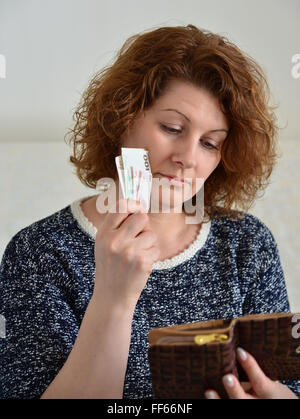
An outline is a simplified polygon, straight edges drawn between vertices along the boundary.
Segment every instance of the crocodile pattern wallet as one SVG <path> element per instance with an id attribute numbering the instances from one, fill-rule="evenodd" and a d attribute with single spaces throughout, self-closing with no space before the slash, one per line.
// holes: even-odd
<path id="1" fill-rule="evenodd" d="M 259 314 L 244 316 L 233 319 L 190 323 L 151 329 L 148 336 L 149 344 L 148 352 L 154 397 L 159 399 L 166 398 L 170 399 L 191 398 L 204 398 L 204 392 L 209 389 L 215 389 L 222 398 L 228 397 L 222 382 L 222 377 L 229 373 L 233 374 L 241 381 L 249 381 L 245 373 L 236 358 L 236 348 L 240 346 L 251 354 L 268 377 L 274 380 L 295 380 L 300 379 L 300 313 L 276 313 L 272 314 Z"/>

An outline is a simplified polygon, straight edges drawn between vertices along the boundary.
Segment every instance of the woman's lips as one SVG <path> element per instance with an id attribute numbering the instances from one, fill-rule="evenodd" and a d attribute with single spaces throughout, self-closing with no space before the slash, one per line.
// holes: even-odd
<path id="1" fill-rule="evenodd" d="M 172 184 L 180 185 L 189 184 L 189 183 L 186 179 L 182 178 L 178 178 L 174 176 L 170 175 L 166 175 L 166 174 L 159 173 L 160 176 L 167 178 L 170 182 Z"/>

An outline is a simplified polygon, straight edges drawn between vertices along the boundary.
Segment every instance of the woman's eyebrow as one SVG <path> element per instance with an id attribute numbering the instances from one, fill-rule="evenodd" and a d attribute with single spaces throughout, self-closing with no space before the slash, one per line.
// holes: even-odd
<path id="1" fill-rule="evenodd" d="M 181 115 L 189 122 L 191 122 L 189 118 L 181 112 L 176 109 L 171 109 L 171 108 L 169 109 L 164 109 L 161 111 L 173 111 Z M 225 129 L 217 129 L 208 131 L 209 133 L 212 132 L 216 132 L 223 131 L 227 133 L 227 135 L 229 131 Z"/>
<path id="2" fill-rule="evenodd" d="M 185 117 L 185 119 L 189 122 L 191 122 L 189 118 L 185 115 L 176 109 L 164 109 L 161 111 L 172 111 L 176 112 L 184 117 Z"/>

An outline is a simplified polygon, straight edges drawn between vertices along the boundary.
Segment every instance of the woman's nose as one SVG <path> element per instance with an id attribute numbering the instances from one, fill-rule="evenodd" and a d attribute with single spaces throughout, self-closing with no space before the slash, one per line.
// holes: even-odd
<path id="1" fill-rule="evenodd" d="M 190 139 L 191 140 L 182 141 L 181 144 L 178 143 L 177 147 L 173 154 L 172 159 L 172 161 L 176 163 L 182 167 L 180 168 L 186 169 L 190 169 L 195 167 L 196 163 L 198 142 L 194 140 Z"/>

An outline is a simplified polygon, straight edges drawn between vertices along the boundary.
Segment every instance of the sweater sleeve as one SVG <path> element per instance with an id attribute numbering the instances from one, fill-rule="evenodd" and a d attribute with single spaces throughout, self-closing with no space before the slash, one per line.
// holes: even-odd
<path id="1" fill-rule="evenodd" d="M 34 238 L 29 233 L 27 229 L 23 229 L 12 238 L 5 250 L 0 267 L 0 313 L 5 319 L 5 334 L 0 337 L 0 399 L 13 398 L 29 399 L 40 398 L 43 393 L 55 377 L 65 362 L 74 344 L 79 328 L 78 322 L 68 303 L 67 293 L 62 285 L 68 280 L 67 274 L 47 246 L 36 245 Z"/>
<path id="2" fill-rule="evenodd" d="M 260 221 L 260 228 L 256 237 L 257 245 L 255 246 L 256 272 L 256 277 L 250 285 L 244 302 L 243 311 L 244 315 L 248 314 L 269 313 L 290 312 L 290 308 L 285 280 L 278 249 L 277 244 L 271 231 Z M 286 385 L 300 398 L 300 380 L 287 380 L 280 382 Z"/>

